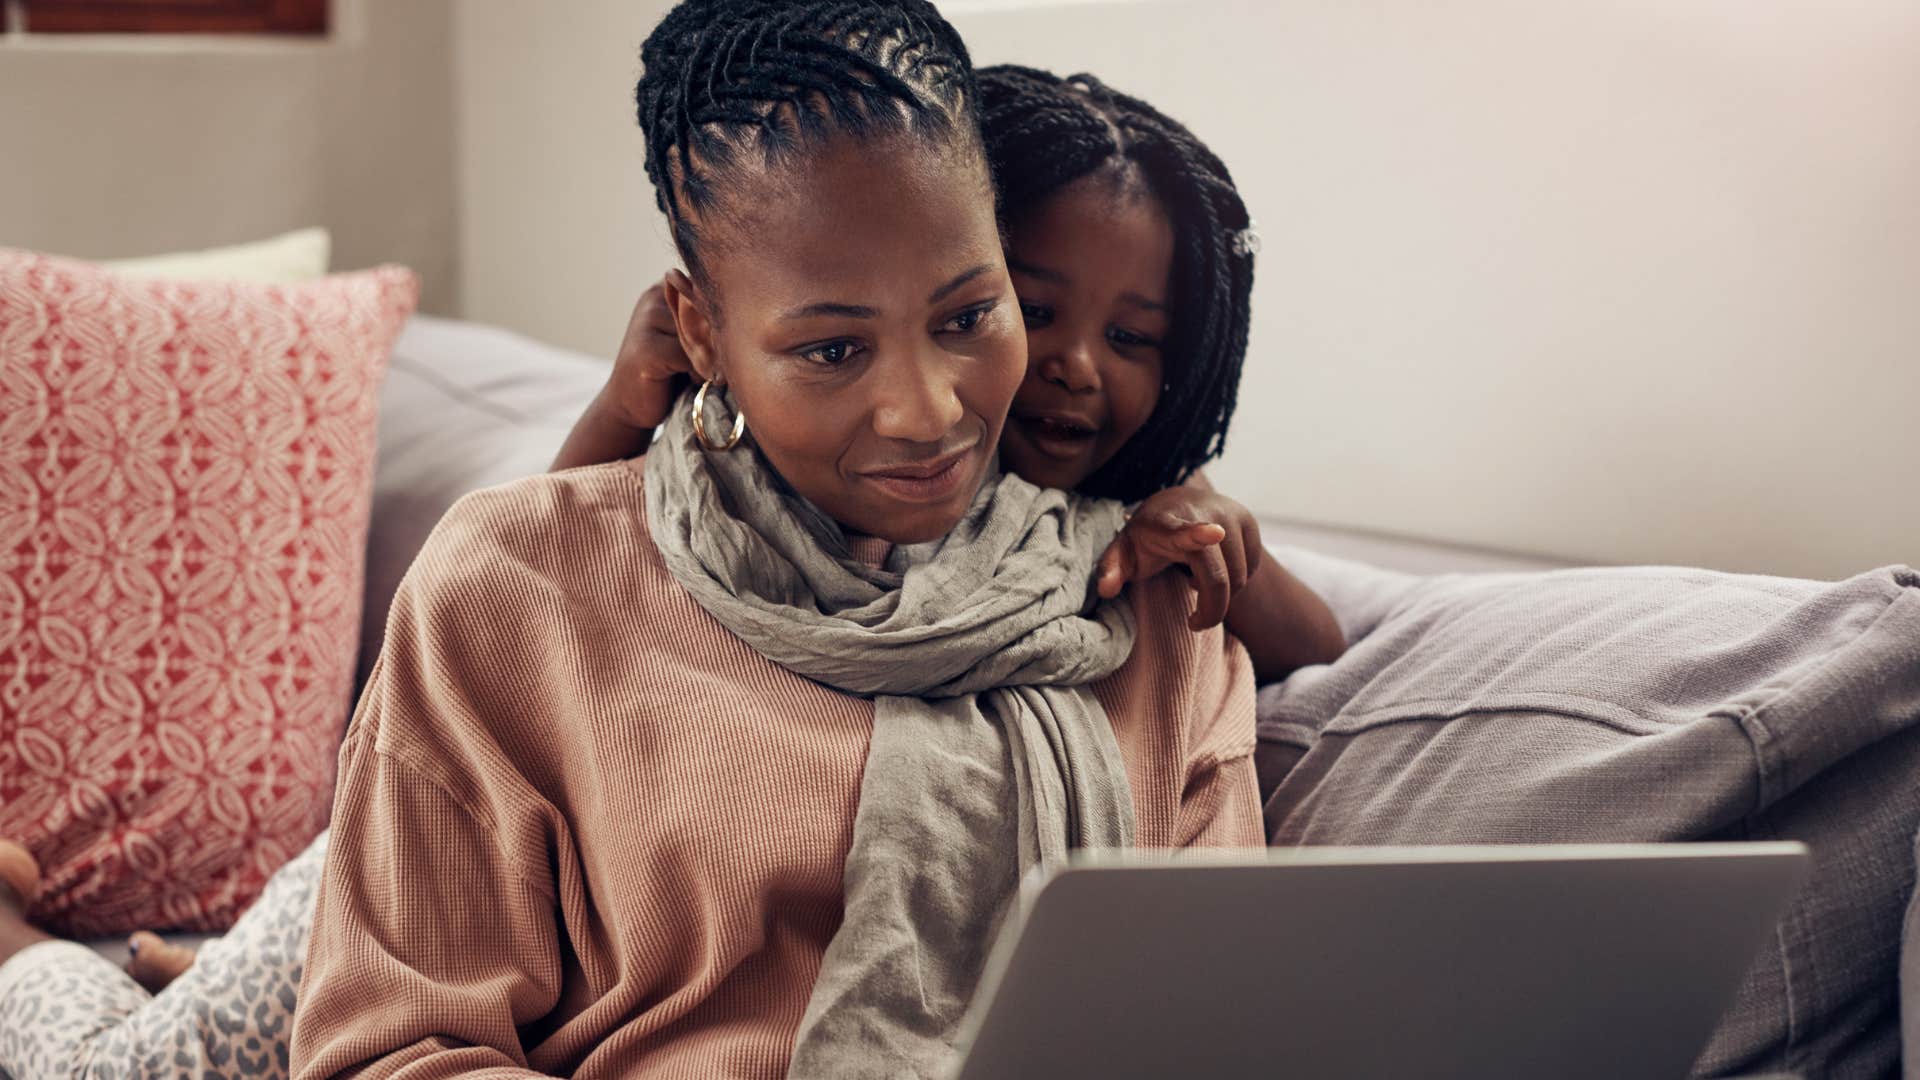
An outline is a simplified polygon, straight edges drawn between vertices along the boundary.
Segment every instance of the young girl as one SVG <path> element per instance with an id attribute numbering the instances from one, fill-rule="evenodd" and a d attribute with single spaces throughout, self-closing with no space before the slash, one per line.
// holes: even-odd
<path id="1" fill-rule="evenodd" d="M 1188 477 L 1220 451 L 1245 346 L 1252 267 L 1249 222 L 1224 167 L 1182 128 L 1135 99 L 1112 93 L 1087 75 L 1069 81 L 1026 69 L 999 68 L 982 72 L 981 99 L 987 150 L 1000 193 L 1009 261 L 1026 326 L 1029 362 L 999 447 L 1005 467 L 1037 483 L 1142 501 L 1125 533 L 1102 560 L 1098 591 L 1107 597 L 1175 562 L 1190 568 L 1199 602 L 1192 625 L 1209 627 L 1222 619 L 1247 642 L 1262 680 L 1339 654 L 1340 636 L 1323 604 L 1264 553 L 1251 515 Z M 641 298 L 607 387 L 577 425 L 555 467 L 609 461 L 643 452 L 672 399 L 674 377 L 689 371 L 671 303 L 685 304 L 693 283 L 679 274 Z M 269 928 L 278 947 L 290 924 L 303 930 L 324 838 L 287 870 L 229 941 L 212 946 L 201 968 L 267 963 L 268 1001 L 289 1002 L 299 976 L 300 942 L 268 951 L 223 948 L 252 927 Z M 216 972 L 200 970 L 129 1021 L 91 1038 L 103 1058 L 159 1039 L 169 1014 L 175 1027 L 194 1024 L 194 998 L 219 982 Z M 142 933 L 132 966 L 145 983 L 158 987 L 193 962 L 192 954 Z M 843 337 L 810 345 L 825 362 L 844 362 L 866 345 Z M 139 1002 L 130 986 L 118 994 L 131 1013 Z"/>
<path id="2" fill-rule="evenodd" d="M 1101 560 L 1097 591 L 1105 598 L 1176 563 L 1189 570 L 1198 601 L 1191 623 L 1196 630 L 1225 622 L 1248 649 L 1260 682 L 1276 681 L 1302 665 L 1331 662 L 1344 650 L 1344 638 L 1325 603 L 1264 551 L 1252 514 L 1209 488 L 1197 469 L 1222 452 L 1247 342 L 1256 235 L 1226 166 L 1189 131 L 1141 100 L 1113 91 L 1089 74 L 1063 78 L 1027 67 L 997 66 L 979 70 L 983 132 L 998 191 L 1008 261 L 1027 330 L 1029 363 L 1000 444 L 1002 465 L 1033 483 L 1139 503 L 1128 528 Z M 554 463 L 557 470 L 643 454 L 687 368 L 671 307 L 685 279 L 676 274 L 647 292 L 636 307 L 609 382 L 579 421 Z M 850 355 L 860 344 L 851 340 L 819 343 L 832 356 Z"/>

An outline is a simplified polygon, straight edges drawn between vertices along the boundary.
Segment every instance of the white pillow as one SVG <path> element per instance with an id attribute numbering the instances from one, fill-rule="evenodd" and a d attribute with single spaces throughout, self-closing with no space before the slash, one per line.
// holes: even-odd
<path id="1" fill-rule="evenodd" d="M 301 229 L 262 241 L 192 252 L 172 253 L 132 259 L 102 261 L 98 264 L 128 277 L 188 280 L 231 280 L 274 283 L 305 281 L 325 276 L 329 269 L 331 239 L 327 229 L 317 227 Z"/>

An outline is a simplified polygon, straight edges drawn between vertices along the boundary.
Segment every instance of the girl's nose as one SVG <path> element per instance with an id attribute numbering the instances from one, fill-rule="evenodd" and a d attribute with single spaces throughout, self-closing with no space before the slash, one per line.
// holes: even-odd
<path id="1" fill-rule="evenodd" d="M 1061 348 L 1050 352 L 1042 362 L 1041 374 L 1046 379 L 1074 392 L 1088 392 L 1098 390 L 1101 384 L 1098 369 L 1093 357 L 1093 350 L 1085 340 L 1077 338 L 1068 342 Z"/>

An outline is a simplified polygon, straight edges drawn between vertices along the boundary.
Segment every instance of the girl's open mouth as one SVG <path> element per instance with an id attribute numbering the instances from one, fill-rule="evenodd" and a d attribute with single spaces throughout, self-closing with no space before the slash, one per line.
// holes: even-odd
<path id="1" fill-rule="evenodd" d="M 1014 413 L 1011 419 L 1028 443 L 1046 455 L 1064 460 L 1078 459 L 1088 452 L 1099 432 L 1098 426 L 1085 418 L 1062 413 Z"/>

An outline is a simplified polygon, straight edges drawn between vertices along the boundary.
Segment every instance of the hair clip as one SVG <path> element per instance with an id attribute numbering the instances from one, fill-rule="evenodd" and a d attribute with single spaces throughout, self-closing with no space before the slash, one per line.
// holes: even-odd
<path id="1" fill-rule="evenodd" d="M 1250 218 L 1248 226 L 1233 233 L 1231 237 L 1232 250 L 1237 255 L 1249 257 L 1259 252 L 1261 247 L 1261 237 L 1257 229 L 1257 222 Z"/>

